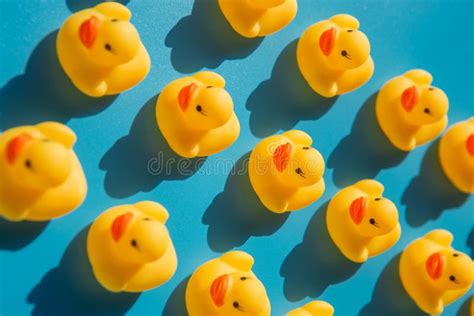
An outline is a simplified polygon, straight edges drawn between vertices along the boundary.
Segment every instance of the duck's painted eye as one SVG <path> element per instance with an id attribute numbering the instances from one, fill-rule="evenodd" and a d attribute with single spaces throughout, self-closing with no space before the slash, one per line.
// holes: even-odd
<path id="1" fill-rule="evenodd" d="M 354 30 L 351 29 L 347 30 L 347 32 L 354 32 L 352 31 Z"/>
<path id="2" fill-rule="evenodd" d="M 107 43 L 106 43 L 104 47 L 107 51 L 111 51 L 112 49 L 111 45 Z"/>
<path id="3" fill-rule="evenodd" d="M 450 281 L 455 282 L 456 280 L 455 276 L 451 275 L 449 278 Z"/>
<path id="4" fill-rule="evenodd" d="M 349 55 L 348 54 L 346 50 L 342 50 L 344 51 L 341 51 L 341 55 L 345 57 L 345 56 Z"/>
<path id="5" fill-rule="evenodd" d="M 423 110 L 425 114 L 430 114 L 430 112 L 431 112 L 429 108 L 424 108 L 424 110 Z"/>
<path id="6" fill-rule="evenodd" d="M 148 221 L 152 220 L 148 217 L 147 217 L 142 220 L 146 221 Z"/>
<path id="7" fill-rule="evenodd" d="M 433 87 L 429 87 L 428 90 L 431 91 L 435 90 L 435 88 Z"/>
<path id="8" fill-rule="evenodd" d="M 210 86 L 206 86 L 206 88 L 213 88 L 213 86 L 209 85 Z"/>
<path id="9" fill-rule="evenodd" d="M 369 223 L 373 225 L 376 223 L 374 222 L 376 222 L 374 218 L 370 218 Z"/>
<path id="10" fill-rule="evenodd" d="M 131 239 L 131 246 L 133 247 L 137 247 L 137 241 L 133 239 L 132 241 Z"/>
<path id="11" fill-rule="evenodd" d="M 201 105 L 197 105 L 196 108 L 197 111 L 200 112 L 202 111 L 202 106 Z"/>
<path id="12" fill-rule="evenodd" d="M 458 257 L 460 255 L 456 253 L 455 254 L 454 252 L 453 257 Z"/>
<path id="13" fill-rule="evenodd" d="M 243 280 L 247 280 L 247 277 L 241 277 L 240 280 L 245 281 Z"/>
<path id="14" fill-rule="evenodd" d="M 32 167 L 32 165 L 31 160 L 27 160 L 26 159 L 25 164 L 26 167 L 31 169 Z"/>
<path id="15" fill-rule="evenodd" d="M 308 150 L 309 148 L 310 147 L 305 147 L 307 146 L 303 147 L 303 150 Z"/>
<path id="16" fill-rule="evenodd" d="M 238 302 L 236 301 L 233 302 L 233 307 L 238 309 L 240 306 Z"/>
<path id="17" fill-rule="evenodd" d="M 375 201 L 380 201 L 382 199 L 380 198 L 375 198 Z"/>
<path id="18" fill-rule="evenodd" d="M 115 18 L 110 21 L 112 22 L 117 22 L 118 20 L 119 19 L 115 19 Z"/>
<path id="19" fill-rule="evenodd" d="M 297 174 L 301 174 L 302 173 L 302 169 L 298 167 L 295 171 Z"/>

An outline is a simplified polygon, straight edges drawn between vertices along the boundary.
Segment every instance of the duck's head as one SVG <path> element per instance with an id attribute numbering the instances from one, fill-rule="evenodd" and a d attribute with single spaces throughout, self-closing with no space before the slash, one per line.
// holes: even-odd
<path id="1" fill-rule="evenodd" d="M 184 118 L 184 122 L 190 129 L 199 130 L 207 130 L 217 128 L 227 123 L 230 119 L 233 113 L 233 102 L 231 97 L 224 87 L 196 81 L 185 86 L 180 89 L 178 95 L 178 105 Z"/>
<path id="2" fill-rule="evenodd" d="M 276 178 L 282 185 L 298 188 L 312 185 L 320 181 L 323 176 L 325 165 L 322 155 L 314 148 L 307 144 L 296 143 L 289 141 L 279 145 L 274 149 L 272 161 L 273 163 L 273 173 L 275 174 Z"/>
<path id="3" fill-rule="evenodd" d="M 259 9 L 268 9 L 273 8 L 277 6 L 279 6 L 285 3 L 286 0 L 247 0 L 247 3 L 252 7 Z"/>
<path id="4" fill-rule="evenodd" d="M 80 25 L 78 34 L 80 42 L 87 52 L 91 62 L 101 66 L 111 67 L 126 63 L 133 59 L 136 55 L 141 45 L 140 37 L 136 29 L 130 22 L 131 13 L 126 7 L 118 3 L 114 3 L 112 11 L 108 6 L 97 6 L 98 14 L 92 14 L 84 20 Z"/>
<path id="5" fill-rule="evenodd" d="M 426 85 L 419 85 L 415 83 L 405 89 L 400 96 L 400 106 L 407 122 L 412 125 L 419 126 L 436 122 L 442 119 L 447 114 L 449 105 L 448 97 L 441 89 Z"/>
<path id="6" fill-rule="evenodd" d="M 166 251 L 170 243 L 170 238 L 167 230 L 164 224 L 168 215 L 166 211 L 166 216 L 157 218 L 149 213 L 138 211 L 136 207 L 126 206 L 122 206 L 123 211 L 113 219 L 110 229 L 110 234 L 117 256 L 124 261 L 136 264 L 143 264 L 155 261 L 162 257 Z"/>
<path id="7" fill-rule="evenodd" d="M 76 139 L 75 134 L 67 127 L 60 123 L 46 122 L 37 125 L 35 130 L 23 132 L 11 138 L 7 143 L 5 148 L 4 157 L 6 164 L 6 174 L 17 186 L 34 190 L 46 190 L 57 186 L 63 183 L 69 176 L 72 170 L 74 156 L 72 150 L 73 145 Z"/>
<path id="8" fill-rule="evenodd" d="M 263 312 L 267 305 L 267 295 L 263 284 L 256 278 L 252 274 L 235 272 L 236 273 L 224 274 L 219 276 L 211 283 L 211 299 L 215 306 L 226 315 L 258 315 Z"/>
<path id="9" fill-rule="evenodd" d="M 372 237 L 384 235 L 393 230 L 398 224 L 398 210 L 393 202 L 381 196 L 364 195 L 356 198 L 352 201 L 349 207 L 349 215 L 359 233 L 363 236 Z"/>
<path id="10" fill-rule="evenodd" d="M 474 281 L 474 264 L 472 260 L 469 256 L 454 249 L 446 247 L 446 248 L 430 255 L 427 259 L 425 265 L 425 269 L 428 277 L 435 287 L 445 291 L 448 290 L 454 290 L 464 288 L 471 285 Z"/>
<path id="11" fill-rule="evenodd" d="M 358 29 L 360 24 L 354 17 L 347 15 L 339 15 L 330 19 L 336 24 L 328 26 L 321 34 L 318 43 L 320 52 L 326 57 L 326 63 L 328 67 L 338 70 L 347 70 L 356 68 L 362 65 L 370 57 L 370 43 L 366 35 Z"/>

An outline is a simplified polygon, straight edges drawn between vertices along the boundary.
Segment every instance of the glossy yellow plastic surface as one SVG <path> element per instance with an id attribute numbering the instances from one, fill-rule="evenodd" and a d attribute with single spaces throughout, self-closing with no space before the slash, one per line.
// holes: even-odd
<path id="1" fill-rule="evenodd" d="M 327 228 L 332 239 L 341 252 L 350 260 L 355 262 L 362 263 L 366 261 L 371 257 L 378 255 L 386 251 L 390 248 L 399 240 L 401 233 L 401 228 L 398 219 L 398 211 L 394 203 L 382 196 L 384 189 L 383 185 L 375 180 L 365 179 L 343 189 L 336 193 L 328 205 L 326 218 Z"/>
<path id="2" fill-rule="evenodd" d="M 112 292 L 140 292 L 155 288 L 167 282 L 174 274 L 177 268 L 177 258 L 173 244 L 165 224 L 169 215 L 165 208 L 160 204 L 149 201 L 144 201 L 131 205 L 123 205 L 110 208 L 101 214 L 94 222 L 89 231 L 87 241 L 87 250 L 90 262 L 96 279 L 103 287 Z"/>
<path id="3" fill-rule="evenodd" d="M 350 92 L 365 84 L 371 77 L 374 71 L 374 64 L 370 54 L 370 44 L 366 35 L 359 30 L 359 22 L 355 17 L 345 14 L 338 14 L 327 20 L 321 21 L 309 27 L 302 35 L 297 46 L 297 62 L 302 75 L 314 91 L 325 97 L 332 97 Z"/>
<path id="4" fill-rule="evenodd" d="M 474 117 L 471 118 L 463 122 L 453 125 L 441 139 L 439 147 L 439 158 L 443 170 L 454 186 L 464 193 L 470 194 L 474 193 Z"/>
<path id="5" fill-rule="evenodd" d="M 262 203 L 272 212 L 279 213 L 298 210 L 307 206 L 319 199 L 325 191 L 325 183 L 323 177 L 325 166 L 324 160 L 319 151 L 312 147 L 312 138 L 304 132 L 297 130 L 292 130 L 279 135 L 271 136 L 266 138 L 256 145 L 250 156 L 248 172 L 252 186 Z"/>
<path id="6" fill-rule="evenodd" d="M 376 117 L 381 128 L 385 134 L 394 146 L 404 151 L 411 151 L 416 147 L 432 140 L 438 136 L 446 128 L 448 120 L 447 115 L 449 104 L 446 94 L 440 89 L 431 86 L 432 80 L 431 74 L 426 71 L 418 69 L 414 69 L 409 71 L 402 75 L 394 78 L 389 81 L 382 87 L 377 96 L 376 103 Z"/>
<path id="7" fill-rule="evenodd" d="M 401 256 L 399 270 L 402 284 L 409 295 L 415 302 L 421 310 L 432 315 L 437 315 L 441 314 L 446 306 L 455 301 L 469 291 L 474 280 L 474 263 L 468 255 L 457 251 L 451 247 L 453 236 L 448 230 L 437 229 L 414 241 L 406 247 Z"/>
<path id="8" fill-rule="evenodd" d="M 63 124 L 54 122 L 44 122 L 33 126 L 24 126 L 12 128 L 0 134 L 0 216 L 12 221 L 47 221 L 62 216 L 76 209 L 83 201 L 87 192 L 87 185 L 84 173 L 77 157 L 73 150 L 73 146 L 76 140 L 76 136 L 73 131 Z"/>
<path id="9" fill-rule="evenodd" d="M 206 315 L 213 316 L 269 316 L 271 309 L 264 285 L 260 282 L 255 274 L 251 270 L 254 263 L 253 256 L 241 251 L 231 251 L 218 258 L 209 261 L 199 267 L 192 275 L 188 283 L 186 290 L 186 305 L 189 316 L 202 316 Z"/>
<path id="10" fill-rule="evenodd" d="M 296 15 L 297 9 L 297 0 L 219 0 L 218 3 L 223 14 L 235 31 L 241 35 L 248 38 L 252 38 L 260 36 L 265 36 L 277 32 L 287 26 L 293 20 Z"/>
<path id="11" fill-rule="evenodd" d="M 65 72 L 79 90 L 92 97 L 98 97 L 120 93 L 133 87 L 145 78 L 150 68 L 150 58 L 140 39 L 138 32 L 130 22 L 131 13 L 127 7 L 119 3 L 113 2 L 104 2 L 94 7 L 77 12 L 68 18 L 60 29 L 57 38 L 57 52 L 59 61 Z"/>
<path id="12" fill-rule="evenodd" d="M 286 316 L 333 316 L 334 314 L 334 308 L 329 303 L 322 301 L 313 301 L 301 307 L 293 310 L 286 314 Z"/>
<path id="13" fill-rule="evenodd" d="M 156 106 L 156 119 L 160 130 L 171 148 L 180 156 L 190 158 L 213 155 L 227 148 L 235 142 L 240 132 L 240 125 L 237 117 L 234 112 L 232 98 L 225 89 L 225 79 L 216 73 L 204 70 L 189 77 L 185 77 L 175 80 L 168 84 L 160 94 Z"/>

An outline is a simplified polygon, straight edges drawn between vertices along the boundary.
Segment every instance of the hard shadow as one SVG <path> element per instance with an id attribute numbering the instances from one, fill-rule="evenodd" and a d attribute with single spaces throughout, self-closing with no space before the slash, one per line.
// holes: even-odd
<path id="1" fill-rule="evenodd" d="M 326 209 L 329 202 L 325 202 L 316 212 L 310 221 L 304 234 L 303 241 L 294 248 L 284 260 L 280 270 L 280 274 L 284 279 L 284 295 L 290 301 L 300 301 L 306 297 L 310 297 L 314 298 L 319 296 L 331 285 L 336 284 L 348 279 L 359 269 L 360 265 L 347 259 L 343 255 L 330 238 L 326 225 Z"/>
<path id="2" fill-rule="evenodd" d="M 460 207 L 467 199 L 469 195 L 457 190 L 450 182 L 442 170 L 439 163 L 438 152 L 439 141 L 434 141 L 428 148 L 422 161 L 419 174 L 411 181 L 402 196 L 402 204 L 406 205 L 406 219 L 408 224 L 414 227 L 418 227 L 430 220 L 434 220 L 440 216 L 444 210 L 456 208 Z"/>
<path id="3" fill-rule="evenodd" d="M 370 302 L 362 308 L 358 315 L 361 316 L 372 316 L 376 315 L 393 316 L 407 315 L 414 316 L 427 316 L 416 305 L 412 299 L 408 296 L 401 283 L 399 275 L 399 267 L 400 253 L 390 261 L 381 274 L 376 285 Z"/>
<path id="4" fill-rule="evenodd" d="M 113 293 L 106 290 L 95 280 L 87 255 L 86 246 L 87 233 L 90 226 L 85 228 L 75 237 L 66 250 L 58 266 L 49 271 L 38 284 L 29 294 L 27 298 L 27 302 L 34 305 L 32 315 L 46 315 L 51 316 L 78 315 L 124 315 L 133 305 L 140 295 L 139 293 Z"/>
<path id="5" fill-rule="evenodd" d="M 250 152 L 239 159 L 234 165 L 227 179 L 225 186 L 224 191 L 217 195 L 205 212 L 202 221 L 204 224 L 209 226 L 207 237 L 209 246 L 213 251 L 224 252 L 242 245 L 252 236 L 267 236 L 272 234 L 278 230 L 286 220 L 290 213 L 278 214 L 274 213 L 265 208 L 258 198 L 251 185 L 248 173 L 248 163 Z"/>
<path id="6" fill-rule="evenodd" d="M 128 197 L 138 192 L 147 192 L 153 189 L 164 180 L 181 180 L 190 177 L 202 166 L 206 159 L 205 157 L 190 159 L 182 158 L 172 151 L 159 130 L 155 117 L 155 107 L 157 95 L 146 103 L 139 112 L 133 122 L 129 134 L 119 139 L 105 154 L 102 158 L 99 165 L 100 169 L 106 171 L 105 180 L 105 190 L 110 196 L 118 198 Z"/>
<path id="7" fill-rule="evenodd" d="M 44 230 L 49 223 L 50 222 L 32 222 L 28 221 L 16 222 L 11 222 L 0 218 L 0 250 L 16 251 L 21 249 L 28 245 L 36 239 Z"/>
<path id="8" fill-rule="evenodd" d="M 374 178 L 380 171 L 397 165 L 403 161 L 407 154 L 392 145 L 383 133 L 378 124 L 375 113 L 375 102 L 377 93 L 375 93 L 365 102 L 357 114 L 352 127 L 351 133 L 342 139 L 331 154 L 328 160 L 328 167 L 333 169 L 333 181 L 339 187 L 345 187 L 359 180 L 367 178 Z"/>
<path id="9" fill-rule="evenodd" d="M 162 316 L 186 316 L 188 315 L 186 307 L 185 299 L 185 295 L 187 284 L 191 276 L 189 276 L 179 283 L 179 284 L 173 291 L 167 301 L 163 311 Z"/>
<path id="10" fill-rule="evenodd" d="M 92 115 L 103 110 L 112 103 L 116 96 L 110 96 L 99 98 L 91 98 L 81 93 L 72 83 L 62 70 L 56 54 L 56 42 L 57 30 L 46 36 L 34 49 L 27 63 L 24 74 L 15 77 L 8 82 L 0 90 L 0 102 L 1 106 L 0 127 L 6 129 L 20 125 L 33 124 L 48 120 L 65 122 L 72 118 Z"/>
<path id="11" fill-rule="evenodd" d="M 471 300 L 474 299 L 473 296 L 468 297 L 467 299 L 466 299 L 457 313 L 456 316 L 473 316 L 470 310 Z"/>
<path id="12" fill-rule="evenodd" d="M 300 120 L 314 120 L 319 118 L 325 114 L 337 100 L 337 97 L 329 98 L 324 98 L 313 91 L 307 83 L 301 74 L 298 67 L 296 57 L 296 49 L 298 40 L 295 40 L 285 47 L 278 57 L 272 71 L 271 78 L 262 82 L 258 86 L 250 95 L 247 101 L 246 108 L 251 112 L 250 119 L 250 124 L 251 132 L 256 136 L 262 138 L 271 135 L 280 130 L 288 130 L 295 126 Z"/>
<path id="13" fill-rule="evenodd" d="M 241 36 L 233 30 L 221 12 L 218 5 L 218 1 L 200 0 L 195 0 L 193 6 L 191 15 L 186 16 L 179 21 L 166 36 L 165 45 L 171 48 L 171 63 L 176 70 L 183 73 L 189 73 L 197 71 L 203 68 L 207 68 L 216 69 L 224 60 L 230 60 L 241 59 L 249 55 L 259 46 L 263 39 L 262 37 L 250 39 Z"/>
<path id="14" fill-rule="evenodd" d="M 66 0 L 66 4 L 69 9 L 71 12 L 75 12 L 92 7 L 93 7 L 105 1 L 103 0 Z M 131 0 L 114 0 L 114 2 L 118 2 L 125 5 Z"/>

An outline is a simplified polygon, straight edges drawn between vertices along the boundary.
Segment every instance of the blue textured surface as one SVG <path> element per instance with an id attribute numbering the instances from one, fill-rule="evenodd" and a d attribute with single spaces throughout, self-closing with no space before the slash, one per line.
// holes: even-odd
<path id="1" fill-rule="evenodd" d="M 133 19 L 152 58 L 152 68 L 148 77 L 136 88 L 117 97 L 93 100 L 79 94 L 64 77 L 57 63 L 54 46 L 56 30 L 71 12 L 95 4 L 95 0 L 0 0 L 0 129 L 47 120 L 66 122 L 78 135 L 76 150 L 88 177 L 89 193 L 84 204 L 74 213 L 47 224 L 10 224 L 0 220 L 0 315 L 160 315 L 184 315 L 183 296 L 186 278 L 203 262 L 233 248 L 246 250 L 256 258 L 255 272 L 265 284 L 272 303 L 273 315 L 280 315 L 316 297 L 333 303 L 337 315 L 416 315 L 421 314 L 400 287 L 397 268 L 399 253 L 410 241 L 435 228 L 446 228 L 455 234 L 454 247 L 473 255 L 474 250 L 473 216 L 474 200 L 454 191 L 439 168 L 436 142 L 422 147 L 405 156 L 390 148 L 374 121 L 374 93 L 388 79 L 414 67 L 429 69 L 435 79 L 434 84 L 445 90 L 450 99 L 449 119 L 451 124 L 473 115 L 473 4 L 471 0 L 435 1 L 421 0 L 299 1 L 300 9 L 294 22 L 281 32 L 261 40 L 246 40 L 232 33 L 217 10 L 214 0 L 125 0 L 134 14 Z M 131 203 L 146 199 L 157 200 L 171 212 L 168 225 L 179 259 L 179 268 L 173 279 L 162 287 L 139 295 L 105 293 L 95 282 L 87 262 L 84 243 L 88 225 L 102 211 L 116 204 Z M 167 176 L 147 173 L 147 162 L 153 158 L 175 158 L 163 142 L 154 121 L 154 104 L 158 93 L 170 80 L 206 68 L 214 69 L 224 76 L 242 126 L 240 138 L 231 148 L 207 159 L 202 168 L 180 176 L 174 165 Z M 263 137 L 293 127 L 309 132 L 328 163 L 325 178 L 328 188 L 320 201 L 287 217 L 264 213 L 258 221 L 250 219 L 258 207 L 246 176 L 231 174 L 230 165 L 240 167 L 254 145 Z M 355 14 L 371 41 L 376 70 L 370 82 L 355 92 L 338 98 L 332 106 L 310 93 L 296 69 L 295 56 L 296 39 L 312 23 L 340 12 Z M 398 205 L 403 232 L 401 239 L 392 249 L 360 266 L 348 262 L 336 250 L 325 229 L 324 212 L 328 200 L 342 186 L 364 177 L 374 177 L 386 185 L 386 195 Z M 468 315 L 467 295 L 446 309 L 446 315 Z"/>

